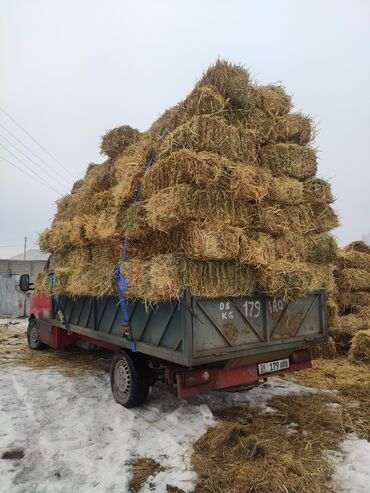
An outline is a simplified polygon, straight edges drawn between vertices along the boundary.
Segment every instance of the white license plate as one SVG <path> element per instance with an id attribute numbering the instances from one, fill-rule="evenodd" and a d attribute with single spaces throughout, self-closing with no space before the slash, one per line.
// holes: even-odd
<path id="1" fill-rule="evenodd" d="M 289 360 L 288 358 L 284 359 L 278 360 L 258 364 L 258 372 L 260 375 L 279 371 L 287 369 L 290 365 Z"/>

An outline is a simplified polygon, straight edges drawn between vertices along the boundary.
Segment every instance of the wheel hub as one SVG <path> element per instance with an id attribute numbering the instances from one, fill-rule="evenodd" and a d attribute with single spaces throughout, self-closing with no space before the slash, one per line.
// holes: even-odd
<path id="1" fill-rule="evenodd" d="M 33 326 L 30 331 L 30 341 L 35 344 L 37 344 L 39 341 L 39 333 L 37 327 Z"/>
<path id="2" fill-rule="evenodd" d="M 130 389 L 130 380 L 131 382 L 129 366 L 126 361 L 121 360 L 117 364 L 115 370 L 115 382 L 117 389 L 121 395 L 127 395 Z"/>

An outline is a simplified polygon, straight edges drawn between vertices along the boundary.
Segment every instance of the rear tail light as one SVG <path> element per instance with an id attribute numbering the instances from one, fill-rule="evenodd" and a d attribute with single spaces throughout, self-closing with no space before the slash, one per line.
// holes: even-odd
<path id="1" fill-rule="evenodd" d="M 301 350 L 293 352 L 291 356 L 290 357 L 292 363 L 299 363 L 309 361 L 311 360 L 311 354 L 308 348 L 303 350 Z"/>
<path id="2" fill-rule="evenodd" d="M 205 369 L 204 370 L 200 370 L 189 372 L 187 372 L 183 373 L 183 385 L 187 387 L 195 386 L 209 382 L 211 378 L 211 374 L 209 370 Z"/>

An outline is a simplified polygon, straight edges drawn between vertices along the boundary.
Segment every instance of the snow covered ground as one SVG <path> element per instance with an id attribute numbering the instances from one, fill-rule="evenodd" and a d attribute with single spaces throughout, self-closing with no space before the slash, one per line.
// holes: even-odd
<path id="1" fill-rule="evenodd" d="M 68 376 L 61 369 L 53 368 L 38 370 L 12 364 L 0 365 L 0 493 L 37 493 L 78 492 L 121 493 L 128 492 L 130 462 L 139 457 L 151 457 L 160 463 L 164 470 L 148 480 L 140 492 L 165 493 L 168 484 L 190 492 L 194 487 L 195 475 L 191 468 L 190 459 L 193 444 L 214 422 L 211 409 L 238 404 L 248 404 L 261 407 L 261 412 L 272 412 L 265 404 L 272 396 L 293 393 L 308 393 L 316 390 L 277 378 L 271 379 L 269 383 L 249 391 L 227 392 L 217 392 L 199 396 L 188 401 L 180 400 L 167 388 L 155 387 L 147 404 L 138 409 L 128 410 L 116 404 L 112 397 L 109 384 L 109 376 L 105 373 Z M 349 436 L 334 459 L 336 463 L 335 479 L 338 484 L 337 491 L 360 493 L 367 491 L 370 483 L 370 443 Z M 7 320 L 9 330 L 24 330 L 24 321 L 14 325 L 13 320 Z M 2 455 L 13 451 L 18 458 L 1 460 Z"/>

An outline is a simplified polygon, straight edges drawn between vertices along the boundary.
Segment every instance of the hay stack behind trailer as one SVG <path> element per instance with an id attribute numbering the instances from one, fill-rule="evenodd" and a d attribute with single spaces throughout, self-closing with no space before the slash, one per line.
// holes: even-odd
<path id="1" fill-rule="evenodd" d="M 337 344 L 338 350 L 347 354 L 351 346 L 351 342 L 357 332 L 370 329 L 370 247 L 363 242 L 356 241 L 339 250 L 335 273 L 336 287 L 335 294 L 338 310 L 338 315 L 331 325 L 331 333 Z M 365 344 L 368 340 L 365 336 L 357 339 Z"/>
<path id="2" fill-rule="evenodd" d="M 90 166 L 83 181 L 77 184 L 71 194 L 58 201 L 58 210 L 51 227 L 40 236 L 40 248 L 55 254 L 57 259 L 56 278 L 59 272 L 58 292 L 76 296 L 86 294 L 93 296 L 114 294 L 113 269 L 119 258 L 120 239 L 128 237 L 127 255 L 121 268 L 128 281 L 128 296 L 152 302 L 180 297 L 184 289 L 204 297 L 248 295 L 258 291 L 289 299 L 300 297 L 324 286 L 333 287 L 332 263 L 335 258 L 336 244 L 329 232 L 339 224 L 331 205 L 333 201 L 329 183 L 316 177 L 317 165 L 316 152 L 312 142 L 316 131 L 310 117 L 292 111 L 292 100 L 281 85 L 260 86 L 253 83 L 247 71 L 240 66 L 218 61 L 205 74 L 185 100 L 167 111 L 144 134 L 125 126 L 109 131 L 102 141 L 102 151 L 110 157 L 104 164 Z M 45 285 L 40 278 L 39 289 L 45 290 Z"/>

